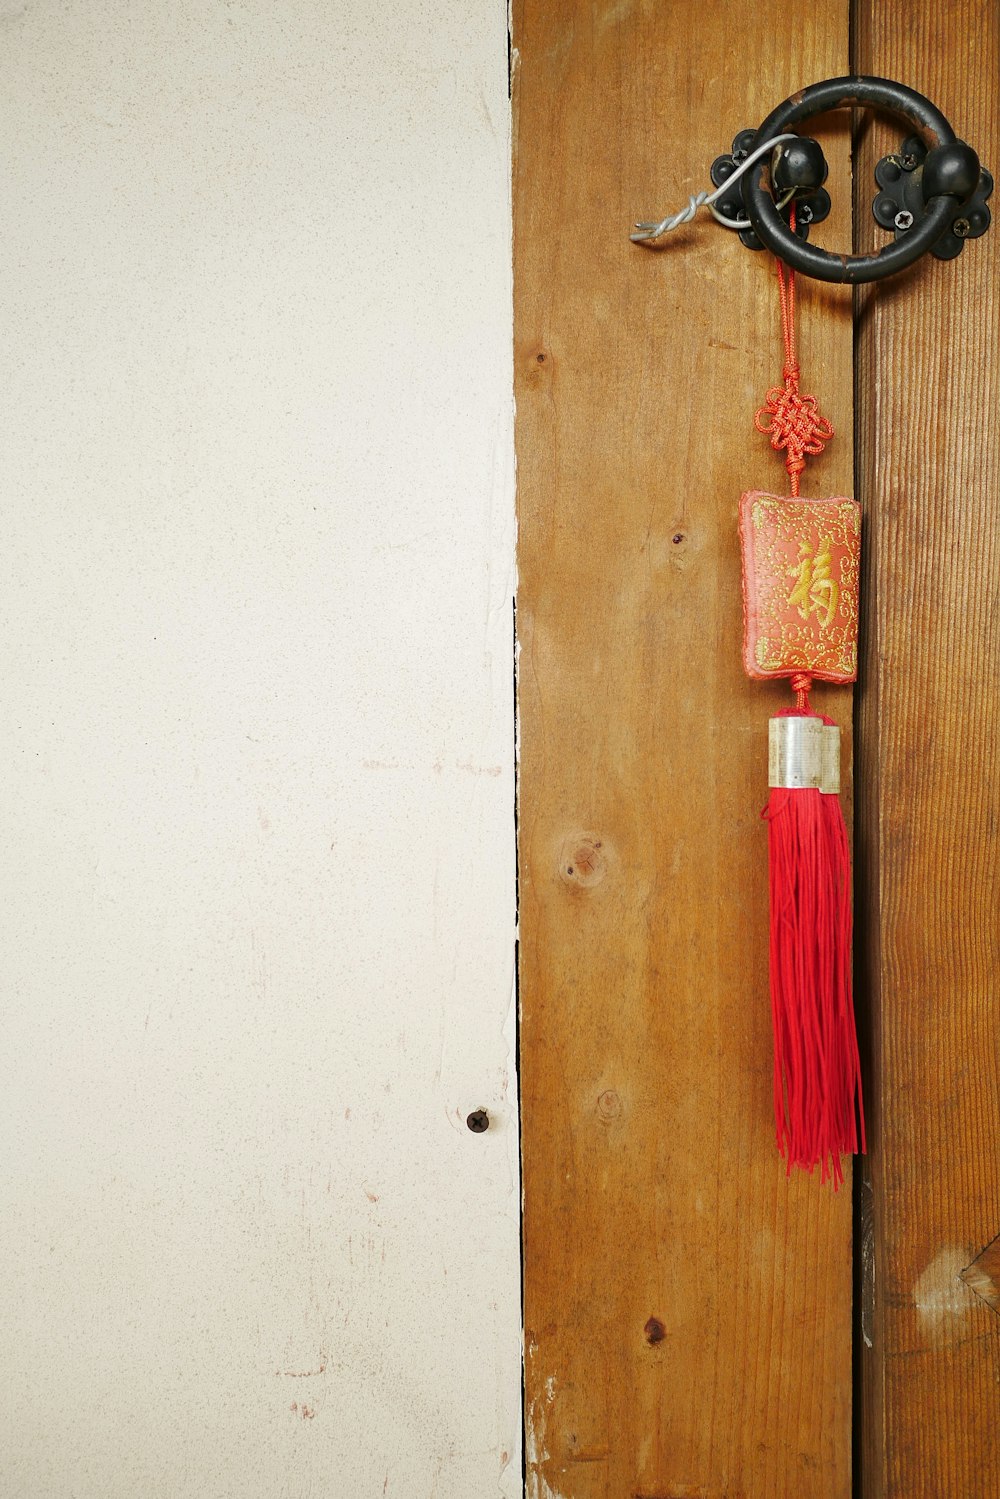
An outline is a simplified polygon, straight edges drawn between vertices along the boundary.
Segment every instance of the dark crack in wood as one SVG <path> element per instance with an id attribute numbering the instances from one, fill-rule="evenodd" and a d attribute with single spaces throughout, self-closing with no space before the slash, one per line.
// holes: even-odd
<path id="1" fill-rule="evenodd" d="M 961 1274 L 960 1279 L 995 1312 L 1000 1314 L 1000 1236 L 999 1234 Z"/>

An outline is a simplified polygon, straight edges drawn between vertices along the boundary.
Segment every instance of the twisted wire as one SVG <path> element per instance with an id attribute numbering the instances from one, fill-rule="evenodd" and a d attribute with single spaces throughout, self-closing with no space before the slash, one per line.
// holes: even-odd
<path id="1" fill-rule="evenodd" d="M 742 229 L 751 227 L 749 219 L 730 219 L 714 206 L 716 200 L 759 160 L 776 146 L 786 141 L 799 139 L 795 133 L 783 133 L 773 137 L 759 146 L 715 189 L 690 195 L 687 206 L 659 221 L 640 221 L 635 224 L 636 232 L 630 235 L 631 242 L 650 244 L 672 230 L 693 220 L 699 208 L 706 205 L 718 222 L 729 228 Z M 794 188 L 781 200 L 780 207 L 788 202 L 794 193 Z"/>

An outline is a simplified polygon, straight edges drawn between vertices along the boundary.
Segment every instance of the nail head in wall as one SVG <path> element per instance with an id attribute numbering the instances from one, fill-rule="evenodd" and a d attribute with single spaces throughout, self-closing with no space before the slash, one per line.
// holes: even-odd
<path id="1" fill-rule="evenodd" d="M 482 1133 L 489 1129 L 490 1123 L 490 1118 L 488 1112 L 484 1109 L 479 1109 L 470 1113 L 467 1117 L 466 1123 L 470 1131 L 474 1133 Z"/>

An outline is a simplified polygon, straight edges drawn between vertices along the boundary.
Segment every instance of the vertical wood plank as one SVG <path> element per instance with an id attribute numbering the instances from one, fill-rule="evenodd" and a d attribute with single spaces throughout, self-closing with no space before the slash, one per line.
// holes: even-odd
<path id="1" fill-rule="evenodd" d="M 677 205 L 706 182 L 711 159 L 796 87 L 848 70 L 847 0 L 819 0 L 805 24 L 774 46 L 774 9 L 555 0 L 517 0 L 515 7 L 515 294 L 520 530 L 522 1065 L 528 1494 L 536 1499 L 845 1499 L 850 1487 L 851 1201 L 806 1177 L 787 1180 L 773 1147 L 765 835 L 767 716 L 787 701 L 787 688 L 749 684 L 742 675 L 737 501 L 746 486 L 783 488 L 784 471 L 752 426 L 753 412 L 782 368 L 773 264 L 707 221 L 680 232 L 656 255 L 627 244 L 630 220 Z M 802 366 L 839 433 L 807 478 L 806 493 L 850 493 L 852 469 L 851 295 L 810 283 L 801 294 Z M 836 213 L 816 238 L 843 247 L 851 240 L 847 120 L 826 125 Z M 831 690 L 822 704 L 849 727 L 850 693 Z"/>
<path id="2" fill-rule="evenodd" d="M 1000 661 L 1000 472 L 993 449 L 1000 392 L 1000 235 L 995 229 L 948 264 L 927 259 L 910 273 L 859 297 L 858 356 L 859 485 L 866 515 L 868 575 L 859 718 L 859 925 L 871 1012 L 870 1153 L 862 1198 L 866 1217 L 862 1296 L 863 1458 L 865 1499 L 922 1499 L 992 1495 L 1000 1491 L 997 1409 L 1000 1355 L 995 1254 L 968 1268 L 1000 1231 L 1000 1073 L 996 1006 L 1000 936 L 1000 770 L 996 711 Z M 907 4 L 892 0 L 856 0 L 855 70 L 897 78 L 929 95 L 995 173 L 1000 162 L 1000 16 L 993 3 Z M 882 238 L 871 219 L 874 162 L 899 146 L 907 128 L 865 121 L 858 147 L 856 218 L 860 249 Z"/>

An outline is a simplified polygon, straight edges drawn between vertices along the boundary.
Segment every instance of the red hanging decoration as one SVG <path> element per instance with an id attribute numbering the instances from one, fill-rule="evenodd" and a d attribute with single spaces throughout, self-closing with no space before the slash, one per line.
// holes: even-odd
<path id="1" fill-rule="evenodd" d="M 831 1174 L 836 1188 L 843 1182 L 842 1154 L 855 1154 L 864 1144 L 860 1072 L 852 995 L 852 921 L 849 840 L 838 794 L 826 787 L 776 787 L 762 815 L 768 823 L 770 919 L 770 973 L 774 1043 L 774 1106 L 778 1147 L 787 1164 L 813 1170 L 818 1162 L 824 1182 Z M 833 720 L 806 709 L 785 709 L 782 717 L 797 717 L 834 729 Z"/>
<path id="2" fill-rule="evenodd" d="M 785 457 L 792 497 L 784 498 L 756 491 L 744 494 L 740 508 L 745 616 L 744 665 L 753 679 L 789 678 L 797 706 L 781 711 L 770 723 L 769 801 L 762 815 L 768 826 L 770 917 L 770 976 L 774 1046 L 774 1104 L 777 1145 L 788 1167 L 820 1168 L 823 1181 L 843 1182 L 842 1156 L 865 1148 L 860 1069 L 852 997 L 852 918 L 849 840 L 839 799 L 839 730 L 832 720 L 812 710 L 808 698 L 814 679 L 846 683 L 856 679 L 860 511 L 853 499 L 800 500 L 799 479 L 807 455 L 817 455 L 834 433 L 812 396 L 802 396 L 795 348 L 794 273 L 777 263 L 785 359 L 782 387 L 771 388 L 754 424 Z"/>
<path id="3" fill-rule="evenodd" d="M 799 390 L 800 370 L 795 351 L 794 273 L 778 260 L 777 269 L 785 358 L 783 373 L 784 386 L 769 388 L 764 406 L 756 412 L 754 422 L 756 429 L 769 437 L 773 449 L 786 452 L 785 467 L 789 474 L 792 497 L 799 496 L 799 478 L 805 467 L 805 455 L 818 456 L 835 433 L 829 421 L 819 413 L 816 398 L 810 395 L 802 396 Z M 794 212 L 791 223 L 794 230 Z"/>

